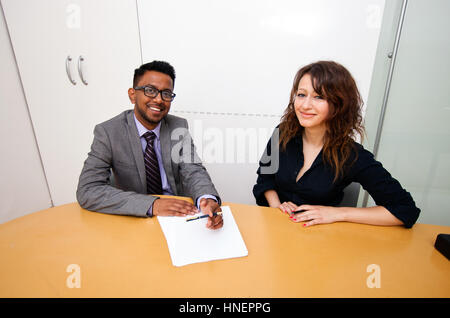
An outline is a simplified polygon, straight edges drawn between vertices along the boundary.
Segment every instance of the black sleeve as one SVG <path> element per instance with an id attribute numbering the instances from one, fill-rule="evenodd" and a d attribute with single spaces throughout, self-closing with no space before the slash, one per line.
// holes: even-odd
<path id="1" fill-rule="evenodd" d="M 256 200 L 256 204 L 262 206 L 269 206 L 269 205 L 264 195 L 265 192 L 269 190 L 276 190 L 275 175 L 276 172 L 271 170 L 270 168 L 272 164 L 271 155 L 271 149 L 272 137 L 268 142 L 265 150 L 259 162 L 259 167 L 257 170 L 257 175 L 258 175 L 256 183 L 253 188 L 253 193 Z"/>
<path id="2" fill-rule="evenodd" d="M 366 150 L 359 144 L 358 158 L 352 169 L 353 181 L 360 183 L 364 189 L 368 192 L 375 201 L 376 205 L 385 207 L 388 210 L 397 218 L 403 222 L 406 228 L 411 228 L 418 219 L 420 211 L 416 206 L 411 194 L 405 190 L 397 180 L 393 178 L 389 172 L 384 168 L 380 162 L 376 161 L 372 153 Z"/>

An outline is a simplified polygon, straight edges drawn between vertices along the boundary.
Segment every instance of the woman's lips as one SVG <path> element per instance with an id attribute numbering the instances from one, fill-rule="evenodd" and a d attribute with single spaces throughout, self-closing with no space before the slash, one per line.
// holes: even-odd
<path id="1" fill-rule="evenodd" d="M 315 114 L 306 113 L 302 112 L 300 112 L 301 116 L 305 118 L 311 118 L 315 116 Z"/>

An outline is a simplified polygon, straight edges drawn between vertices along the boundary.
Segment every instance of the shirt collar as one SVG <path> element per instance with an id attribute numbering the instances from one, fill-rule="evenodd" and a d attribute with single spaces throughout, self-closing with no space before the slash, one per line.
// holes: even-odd
<path id="1" fill-rule="evenodd" d="M 143 126 L 141 122 L 136 118 L 135 114 L 133 114 L 136 126 L 138 131 L 139 137 L 141 137 L 148 131 L 153 131 L 158 139 L 159 141 L 160 133 L 161 122 L 159 122 L 157 126 L 152 130 L 150 130 Z"/>

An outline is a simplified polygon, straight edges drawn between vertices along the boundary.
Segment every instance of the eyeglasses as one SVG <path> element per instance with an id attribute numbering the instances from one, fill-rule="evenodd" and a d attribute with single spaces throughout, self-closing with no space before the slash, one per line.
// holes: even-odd
<path id="1" fill-rule="evenodd" d="M 143 90 L 145 95 L 151 98 L 156 98 L 159 93 L 161 94 L 161 98 L 165 101 L 169 101 L 167 102 L 173 101 L 176 95 L 175 93 L 168 89 L 163 90 L 159 90 L 156 88 L 152 86 L 148 85 L 149 86 L 140 86 L 133 88 L 136 90 Z"/>

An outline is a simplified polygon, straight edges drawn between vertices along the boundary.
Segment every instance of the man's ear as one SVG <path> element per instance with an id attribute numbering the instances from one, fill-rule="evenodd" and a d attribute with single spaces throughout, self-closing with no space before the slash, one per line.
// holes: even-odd
<path id="1" fill-rule="evenodd" d="M 130 100 L 132 104 L 135 104 L 136 103 L 135 98 L 136 98 L 135 95 L 135 90 L 133 88 L 129 88 L 128 91 L 128 95 Z"/>

